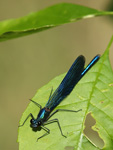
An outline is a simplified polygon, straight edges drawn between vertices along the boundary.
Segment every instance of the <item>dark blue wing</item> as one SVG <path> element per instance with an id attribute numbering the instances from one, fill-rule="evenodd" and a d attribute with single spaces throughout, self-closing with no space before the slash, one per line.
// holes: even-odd
<path id="1" fill-rule="evenodd" d="M 70 93 L 73 89 L 74 87 L 80 79 L 81 77 L 81 75 L 84 69 L 85 60 L 84 56 L 80 55 L 75 61 L 72 65 L 68 72 L 64 78 L 61 83 L 55 91 L 50 97 L 45 107 L 49 108 L 52 111 L 66 96 L 70 94 Z"/>

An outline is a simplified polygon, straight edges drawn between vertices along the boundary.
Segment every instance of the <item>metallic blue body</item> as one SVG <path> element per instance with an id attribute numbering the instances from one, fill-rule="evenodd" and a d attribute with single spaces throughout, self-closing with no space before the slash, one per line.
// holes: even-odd
<path id="1" fill-rule="evenodd" d="M 100 55 L 96 55 L 93 59 L 84 70 L 81 74 L 81 78 L 94 64 L 99 60 L 100 56 Z"/>

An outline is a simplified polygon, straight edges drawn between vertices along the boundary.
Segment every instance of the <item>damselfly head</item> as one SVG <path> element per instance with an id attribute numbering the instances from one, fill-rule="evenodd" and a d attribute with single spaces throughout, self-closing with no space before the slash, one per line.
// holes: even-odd
<path id="1" fill-rule="evenodd" d="M 41 126 L 41 121 L 37 121 L 36 119 L 32 119 L 30 120 L 31 126 L 32 128 L 36 128 L 40 126 Z"/>

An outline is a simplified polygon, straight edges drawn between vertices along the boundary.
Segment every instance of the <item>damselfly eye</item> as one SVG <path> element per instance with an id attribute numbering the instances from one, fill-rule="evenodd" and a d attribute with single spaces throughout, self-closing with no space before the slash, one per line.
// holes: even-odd
<path id="1" fill-rule="evenodd" d="M 31 119 L 30 121 L 31 125 L 33 123 L 33 119 Z"/>

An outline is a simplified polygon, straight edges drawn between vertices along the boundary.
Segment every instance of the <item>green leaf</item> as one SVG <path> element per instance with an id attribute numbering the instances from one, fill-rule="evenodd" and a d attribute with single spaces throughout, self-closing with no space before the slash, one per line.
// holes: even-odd
<path id="1" fill-rule="evenodd" d="M 56 109 L 65 109 L 76 110 L 81 109 L 83 110 L 77 113 L 67 112 L 59 112 L 55 114 L 52 118 L 58 118 L 62 128 L 63 132 L 67 137 L 67 138 L 62 137 L 58 127 L 57 123 L 47 125 L 45 126 L 51 130 L 50 134 L 42 138 L 36 143 L 37 138 L 44 134 L 46 131 L 42 130 L 35 132 L 30 128 L 30 117 L 23 126 L 19 128 L 19 132 L 18 139 L 20 150 L 29 150 L 33 149 L 38 150 L 38 149 L 45 150 L 61 150 L 65 149 L 66 150 L 70 149 L 79 150 L 98 150 L 99 148 L 92 143 L 83 133 L 84 128 L 84 124 L 87 114 L 90 113 L 95 119 L 96 123 L 93 127 L 93 130 L 97 131 L 100 137 L 104 142 L 104 148 L 102 149 L 108 150 L 112 150 L 113 148 L 113 91 L 113 74 L 111 66 L 109 60 L 109 49 L 113 40 L 113 36 L 105 52 L 100 59 L 88 72 L 79 82 L 69 96 L 62 102 L 60 104 Z M 58 86 L 62 80 L 65 75 L 66 74 L 62 74 L 51 81 L 46 85 L 39 89 L 36 94 L 33 98 L 33 100 L 40 104 L 44 107 L 47 102 L 49 96 L 52 88 L 55 90 Z M 23 114 L 19 124 L 22 124 L 28 115 L 32 113 L 36 118 L 39 111 L 39 108 L 31 102 Z"/>
<path id="2" fill-rule="evenodd" d="M 0 22 L 0 41 L 2 41 L 10 39 L 27 35 L 31 34 L 52 28 L 66 23 L 76 22 L 77 20 L 89 18 L 97 16 L 109 15 L 113 15 L 113 12 L 105 12 L 83 6 L 78 5 L 69 3 L 59 3 L 61 4 L 54 5 L 38 12 L 32 13 L 27 16 L 17 19 L 13 19 Z"/>

